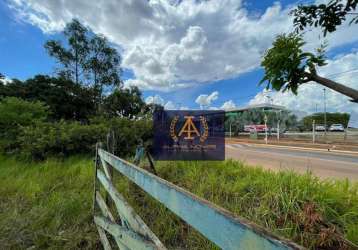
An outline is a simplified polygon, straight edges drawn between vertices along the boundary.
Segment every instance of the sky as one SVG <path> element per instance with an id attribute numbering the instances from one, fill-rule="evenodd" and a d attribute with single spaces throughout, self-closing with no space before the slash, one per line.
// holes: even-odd
<path id="1" fill-rule="evenodd" d="M 216 0 L 208 1 L 190 0 L 186 1 L 162 0 L 139 1 L 135 0 L 100 0 L 94 1 L 78 0 L 49 1 L 45 0 L 6 0 L 0 2 L 0 72 L 8 78 L 16 78 L 24 80 L 37 74 L 48 74 L 53 75 L 56 62 L 46 54 L 43 45 L 47 39 L 63 39 L 61 32 L 68 21 L 75 17 L 96 33 L 105 35 L 122 55 L 123 78 L 125 86 L 137 86 L 142 90 L 144 98 L 148 103 L 153 102 L 164 105 L 168 109 L 195 109 L 199 108 L 226 109 L 267 102 L 282 105 L 300 115 L 324 110 L 323 87 L 313 82 L 300 86 L 297 97 L 288 92 L 267 91 L 264 87 L 258 85 L 264 74 L 260 64 L 263 55 L 278 34 L 293 31 L 292 18 L 288 13 L 299 3 L 310 3 L 314 1 L 260 1 Z M 311 51 L 323 42 L 327 42 L 327 65 L 317 70 L 320 74 L 354 88 L 358 89 L 358 35 L 358 25 L 348 25 L 348 20 L 335 32 L 323 38 L 320 30 L 314 29 L 305 33 L 304 38 L 306 42 L 305 49 Z M 326 94 L 327 112 L 347 112 L 351 114 L 351 124 L 358 127 L 358 105 L 350 102 L 348 98 L 327 89 Z"/>

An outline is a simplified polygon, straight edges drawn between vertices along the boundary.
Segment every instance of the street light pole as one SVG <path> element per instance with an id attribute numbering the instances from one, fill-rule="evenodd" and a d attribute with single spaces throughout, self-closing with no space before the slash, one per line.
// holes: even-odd
<path id="1" fill-rule="evenodd" d="M 324 94 L 324 118 L 325 132 L 325 136 L 326 138 L 327 128 L 327 122 L 326 107 L 326 90 L 327 89 L 323 88 Z"/>
<path id="2" fill-rule="evenodd" d="M 267 128 L 267 119 L 268 121 L 266 113 L 264 117 L 265 127 L 265 143 L 268 144 L 268 134 L 267 131 L 268 133 Z"/>

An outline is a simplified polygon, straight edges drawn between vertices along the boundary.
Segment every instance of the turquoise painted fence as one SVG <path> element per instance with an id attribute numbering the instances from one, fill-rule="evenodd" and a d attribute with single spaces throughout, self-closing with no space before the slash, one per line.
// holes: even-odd
<path id="1" fill-rule="evenodd" d="M 131 249 L 135 250 L 146 249 L 167 249 L 140 217 L 135 212 L 126 201 L 122 195 L 117 191 L 112 182 L 112 171 L 116 170 L 126 177 L 159 202 L 161 203 L 208 239 L 223 249 L 241 249 L 245 250 L 256 249 L 278 250 L 289 249 L 303 249 L 301 246 L 276 236 L 261 227 L 242 218 L 236 216 L 228 211 L 209 202 L 157 176 L 102 149 L 97 149 L 96 158 L 96 176 L 95 181 L 94 204 L 95 211 L 94 220 L 98 230 L 104 249 L 112 249 L 111 244 L 106 235 L 108 234 L 112 235 L 115 242 L 120 249 Z M 99 192 L 99 184 L 101 184 L 113 202 L 120 219 L 120 223 L 116 222 L 113 215 L 108 207 L 109 201 L 104 199 Z"/>

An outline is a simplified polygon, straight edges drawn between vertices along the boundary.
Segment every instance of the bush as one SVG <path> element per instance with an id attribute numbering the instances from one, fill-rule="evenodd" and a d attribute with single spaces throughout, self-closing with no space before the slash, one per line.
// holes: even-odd
<path id="1" fill-rule="evenodd" d="M 42 122 L 46 120 L 49 114 L 48 107 L 42 103 L 37 101 L 33 102 L 26 101 L 19 98 L 11 97 L 7 97 L 2 99 L 0 103 L 0 150 L 3 152 L 16 150 L 18 145 L 18 138 L 20 134 L 22 127 L 33 125 L 37 123 Z"/>
<path id="2" fill-rule="evenodd" d="M 21 154 L 27 158 L 38 159 L 44 159 L 51 155 L 68 156 L 68 155 L 94 152 L 94 147 L 96 142 L 103 140 L 107 128 L 103 124 L 93 125 L 82 125 L 77 122 L 67 122 L 61 121 L 57 123 L 39 123 L 32 126 L 24 127 L 19 142 L 21 150 Z"/>
<path id="3" fill-rule="evenodd" d="M 60 156 L 67 156 L 77 154 L 94 154 L 95 144 L 100 141 L 105 142 L 107 133 L 111 130 L 114 130 L 116 145 L 116 155 L 125 156 L 129 154 L 133 154 L 140 138 L 145 141 L 150 138 L 151 132 L 150 121 L 134 121 L 124 118 L 115 118 L 108 120 L 98 118 L 89 124 L 85 125 L 78 122 L 68 122 L 62 121 L 55 123 L 44 122 L 35 124 L 31 126 L 23 127 L 19 141 L 20 148 L 22 156 L 37 160 L 41 160 L 51 156 L 59 155 Z"/>

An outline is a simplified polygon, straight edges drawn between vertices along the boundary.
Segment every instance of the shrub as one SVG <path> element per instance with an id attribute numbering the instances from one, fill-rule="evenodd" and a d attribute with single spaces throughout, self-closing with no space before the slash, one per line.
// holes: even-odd
<path id="1" fill-rule="evenodd" d="M 61 121 L 57 123 L 39 123 L 32 126 L 24 127 L 22 130 L 22 135 L 19 141 L 22 155 L 34 159 L 43 159 L 52 155 L 67 156 L 73 154 L 89 153 L 93 151 L 96 142 L 103 140 L 107 128 L 103 124 L 93 125 L 82 125 L 77 122 L 69 122 Z"/>
<path id="2" fill-rule="evenodd" d="M 0 103 L 0 149 L 2 152 L 7 151 L 12 151 L 16 149 L 18 144 L 18 138 L 20 134 L 22 127 L 33 125 L 39 122 L 42 122 L 46 120 L 49 114 L 48 107 L 42 103 L 37 101 L 33 102 L 26 101 L 19 98 L 11 97 L 7 97 L 2 99 Z"/>
<path id="3" fill-rule="evenodd" d="M 114 130 L 116 145 L 116 154 L 123 156 L 134 153 L 139 139 L 146 141 L 150 138 L 151 132 L 150 121 L 133 121 L 126 118 L 115 118 L 108 120 L 98 118 L 89 124 L 82 124 L 78 122 L 68 122 L 62 121 L 55 123 L 44 122 L 25 127 L 23 127 L 19 141 L 20 148 L 22 156 L 37 160 L 41 160 L 51 156 L 59 155 L 60 156 L 67 156 L 77 154 L 86 154 L 90 153 L 94 154 L 95 144 L 100 141 L 105 142 L 107 133 L 111 130 Z"/>

